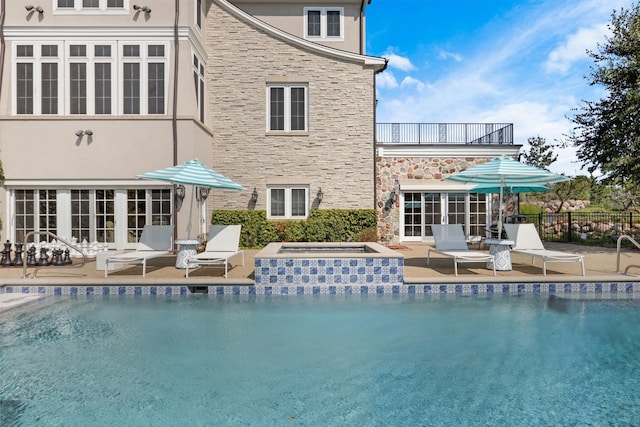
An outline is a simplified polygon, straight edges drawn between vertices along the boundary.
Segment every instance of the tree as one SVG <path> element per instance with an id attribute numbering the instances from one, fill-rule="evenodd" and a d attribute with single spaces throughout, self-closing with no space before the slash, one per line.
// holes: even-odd
<path id="1" fill-rule="evenodd" d="M 575 116 L 569 119 L 574 123 L 573 133 L 568 139 L 577 149 L 577 155 L 589 172 L 600 170 L 606 179 L 618 178 L 640 184 L 640 163 L 637 159 L 636 154 L 640 148 L 640 6 L 636 4 L 629 9 L 621 8 L 619 12 L 613 11 L 611 22 L 608 26 L 611 33 L 604 44 L 598 44 L 597 51 L 588 51 L 589 55 L 595 62 L 588 77 L 590 86 L 601 85 L 606 89 L 606 96 L 598 101 L 584 101 Z"/>
<path id="2" fill-rule="evenodd" d="M 553 145 L 546 144 L 546 139 L 539 136 L 528 138 L 528 143 L 530 147 L 528 152 L 524 152 L 522 158 L 526 164 L 543 169 L 548 170 L 550 165 L 556 161 L 558 156 L 553 153 Z"/>

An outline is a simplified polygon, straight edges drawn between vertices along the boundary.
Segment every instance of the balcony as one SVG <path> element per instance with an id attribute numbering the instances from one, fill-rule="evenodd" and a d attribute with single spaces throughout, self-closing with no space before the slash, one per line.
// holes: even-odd
<path id="1" fill-rule="evenodd" d="M 420 145 L 443 144 L 513 145 L 513 124 L 507 123 L 376 123 L 376 136 L 377 144 Z"/>

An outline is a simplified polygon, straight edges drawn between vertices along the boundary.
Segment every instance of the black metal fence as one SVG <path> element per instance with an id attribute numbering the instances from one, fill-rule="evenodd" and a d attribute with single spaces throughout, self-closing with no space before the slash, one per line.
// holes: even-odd
<path id="1" fill-rule="evenodd" d="M 524 222 L 536 224 L 539 234 L 543 240 L 547 241 L 573 243 L 581 243 L 590 241 L 599 242 L 615 242 L 618 236 L 625 234 L 640 238 L 640 214 L 632 212 L 564 212 L 562 213 L 549 213 L 527 214 L 509 218 L 510 222 Z"/>

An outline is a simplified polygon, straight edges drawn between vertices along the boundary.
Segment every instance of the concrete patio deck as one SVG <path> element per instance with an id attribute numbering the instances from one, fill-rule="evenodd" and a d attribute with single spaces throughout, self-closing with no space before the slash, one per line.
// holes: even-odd
<path id="1" fill-rule="evenodd" d="M 616 272 L 617 256 L 615 248 L 608 248 L 565 244 L 547 243 L 547 248 L 582 254 L 585 258 L 586 276 L 581 276 L 579 263 L 553 263 L 548 265 L 547 276 L 543 276 L 541 264 L 532 265 L 528 256 L 512 253 L 513 270 L 509 271 L 498 271 L 496 276 L 481 263 L 459 265 L 459 276 L 454 275 L 453 260 L 438 254 L 432 255 L 431 265 L 427 266 L 426 258 L 428 243 L 406 243 L 393 248 L 405 256 L 405 284 L 455 283 L 563 282 L 599 282 L 622 281 L 629 282 L 640 281 L 640 251 L 625 249 L 620 254 L 621 275 Z M 254 285 L 254 256 L 259 250 L 245 250 L 245 266 L 238 265 L 239 258 L 234 259 L 227 278 L 223 277 L 223 268 L 203 268 L 191 271 L 189 279 L 185 279 L 185 270 L 175 268 L 175 255 L 153 259 L 148 262 L 146 278 L 142 278 L 140 266 L 127 266 L 109 273 L 109 277 L 104 278 L 104 271 L 96 270 L 95 259 L 80 268 L 51 267 L 38 269 L 36 278 L 32 278 L 34 267 L 27 268 L 28 277 L 24 280 L 22 267 L 0 267 L 0 286 L 91 285 L 186 285 Z"/>

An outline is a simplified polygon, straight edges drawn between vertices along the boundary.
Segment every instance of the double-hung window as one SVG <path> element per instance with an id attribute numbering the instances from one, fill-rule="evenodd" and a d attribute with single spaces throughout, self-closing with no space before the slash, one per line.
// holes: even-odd
<path id="1" fill-rule="evenodd" d="M 150 44 L 146 45 L 132 44 L 123 44 L 122 49 L 123 58 L 122 89 L 122 108 L 123 114 L 165 114 L 166 98 L 165 94 L 166 82 L 165 70 L 167 69 L 166 46 L 162 44 Z"/>
<path id="2" fill-rule="evenodd" d="M 268 188 L 268 218 L 273 219 L 304 219 L 308 217 L 309 195 L 309 186 L 298 186 L 292 185 L 290 186 L 273 186 Z"/>
<path id="3" fill-rule="evenodd" d="M 58 114 L 61 108 L 60 101 L 60 72 L 61 62 L 60 57 L 61 45 L 57 43 L 37 43 L 33 44 L 15 44 L 15 114 Z"/>
<path id="4" fill-rule="evenodd" d="M 308 86 L 300 84 L 269 84 L 267 87 L 267 116 L 268 120 L 267 127 L 267 131 L 295 132 L 308 131 L 308 107 L 307 98 Z"/>
<path id="5" fill-rule="evenodd" d="M 311 40 L 318 40 L 331 41 L 333 40 L 340 41 L 344 40 L 344 8 L 336 7 L 308 7 L 304 9 L 304 37 Z"/>
<path id="6" fill-rule="evenodd" d="M 197 55 L 193 54 L 193 69 L 194 87 L 195 91 L 198 114 L 198 118 L 200 122 L 204 123 L 205 119 L 205 80 L 204 76 L 205 72 L 205 68 L 204 65 Z"/>
<path id="7" fill-rule="evenodd" d="M 114 65 L 115 43 L 97 43 L 95 44 L 69 44 L 68 49 L 68 108 L 69 114 L 78 115 L 108 115 L 114 112 L 114 104 L 113 93 L 115 82 L 113 77 L 114 71 Z"/>
<path id="8" fill-rule="evenodd" d="M 166 114 L 166 101 L 168 60 L 167 55 L 168 43 L 142 43 L 116 42 L 112 40 L 90 42 L 72 41 L 14 42 L 13 47 L 13 85 L 14 89 L 13 110 L 16 115 L 85 115 Z M 199 72 L 204 76 L 204 67 L 200 63 Z"/>
<path id="9" fill-rule="evenodd" d="M 80 13 L 87 12 L 91 13 L 100 12 L 111 12 L 115 11 L 117 12 L 126 13 L 129 6 L 129 0 L 54 0 L 54 13 Z"/>

